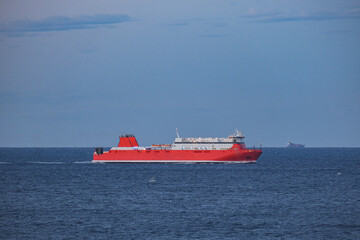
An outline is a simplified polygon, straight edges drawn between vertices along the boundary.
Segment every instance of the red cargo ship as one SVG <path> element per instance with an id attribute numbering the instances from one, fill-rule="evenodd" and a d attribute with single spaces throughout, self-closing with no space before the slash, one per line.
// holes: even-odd
<path id="1" fill-rule="evenodd" d="M 236 130 L 235 133 L 226 138 L 181 138 L 178 133 L 173 144 L 165 145 L 153 145 L 150 147 L 140 147 L 136 139 L 133 135 L 128 135 L 120 136 L 120 140 L 117 147 L 113 147 L 108 151 L 104 152 L 102 148 L 96 148 L 93 157 L 93 162 L 116 163 L 190 163 L 255 163 L 258 158 L 262 153 L 262 150 L 258 149 L 248 149 L 243 141 L 244 136 L 240 131 Z"/>

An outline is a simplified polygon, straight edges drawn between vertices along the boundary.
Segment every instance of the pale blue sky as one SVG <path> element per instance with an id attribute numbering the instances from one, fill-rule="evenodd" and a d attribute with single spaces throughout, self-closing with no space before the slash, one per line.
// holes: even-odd
<path id="1" fill-rule="evenodd" d="M 246 145 L 285 146 L 288 141 L 303 143 L 310 147 L 340 146 L 360 148 L 360 1 L 156 1 L 48 1 L 32 0 L 28 1 L 0 0 L 0 146 L 116 146 L 118 134 L 134 133 L 141 145 L 173 142 L 176 127 L 182 136 L 227 136 L 236 128 L 241 129 L 246 136 Z"/>

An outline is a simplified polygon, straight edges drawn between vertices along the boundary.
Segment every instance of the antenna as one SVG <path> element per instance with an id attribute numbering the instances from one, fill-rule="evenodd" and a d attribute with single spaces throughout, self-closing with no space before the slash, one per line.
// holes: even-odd
<path id="1" fill-rule="evenodd" d="M 178 138 L 180 138 L 177 127 L 176 129 L 176 133 Z"/>

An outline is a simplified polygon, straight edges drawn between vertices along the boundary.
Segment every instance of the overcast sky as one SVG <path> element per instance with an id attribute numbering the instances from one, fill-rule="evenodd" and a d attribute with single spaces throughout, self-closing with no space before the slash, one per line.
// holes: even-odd
<path id="1" fill-rule="evenodd" d="M 280 1 L 212 1 L 208 0 L 158 1 L 149 0 L 137 1 L 64 1 L 32 0 L 26 1 L 0 0 L 0 146 L 56 146 L 116 146 L 119 134 L 132 133 L 137 137 L 140 145 L 149 145 L 153 143 L 172 143 L 177 127 L 181 136 L 221 137 L 230 135 L 237 127 L 246 135 L 246 145 L 285 146 L 288 141 L 305 144 L 310 147 L 360 147 L 360 1 Z"/>

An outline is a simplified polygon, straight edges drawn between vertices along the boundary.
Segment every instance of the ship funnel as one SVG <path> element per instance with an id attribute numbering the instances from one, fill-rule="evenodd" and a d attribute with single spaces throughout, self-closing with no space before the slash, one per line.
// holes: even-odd
<path id="1" fill-rule="evenodd" d="M 119 138 L 119 142 L 118 147 L 137 147 L 139 146 L 137 141 L 134 135 L 132 134 L 128 134 L 124 135 L 121 135 Z"/>

